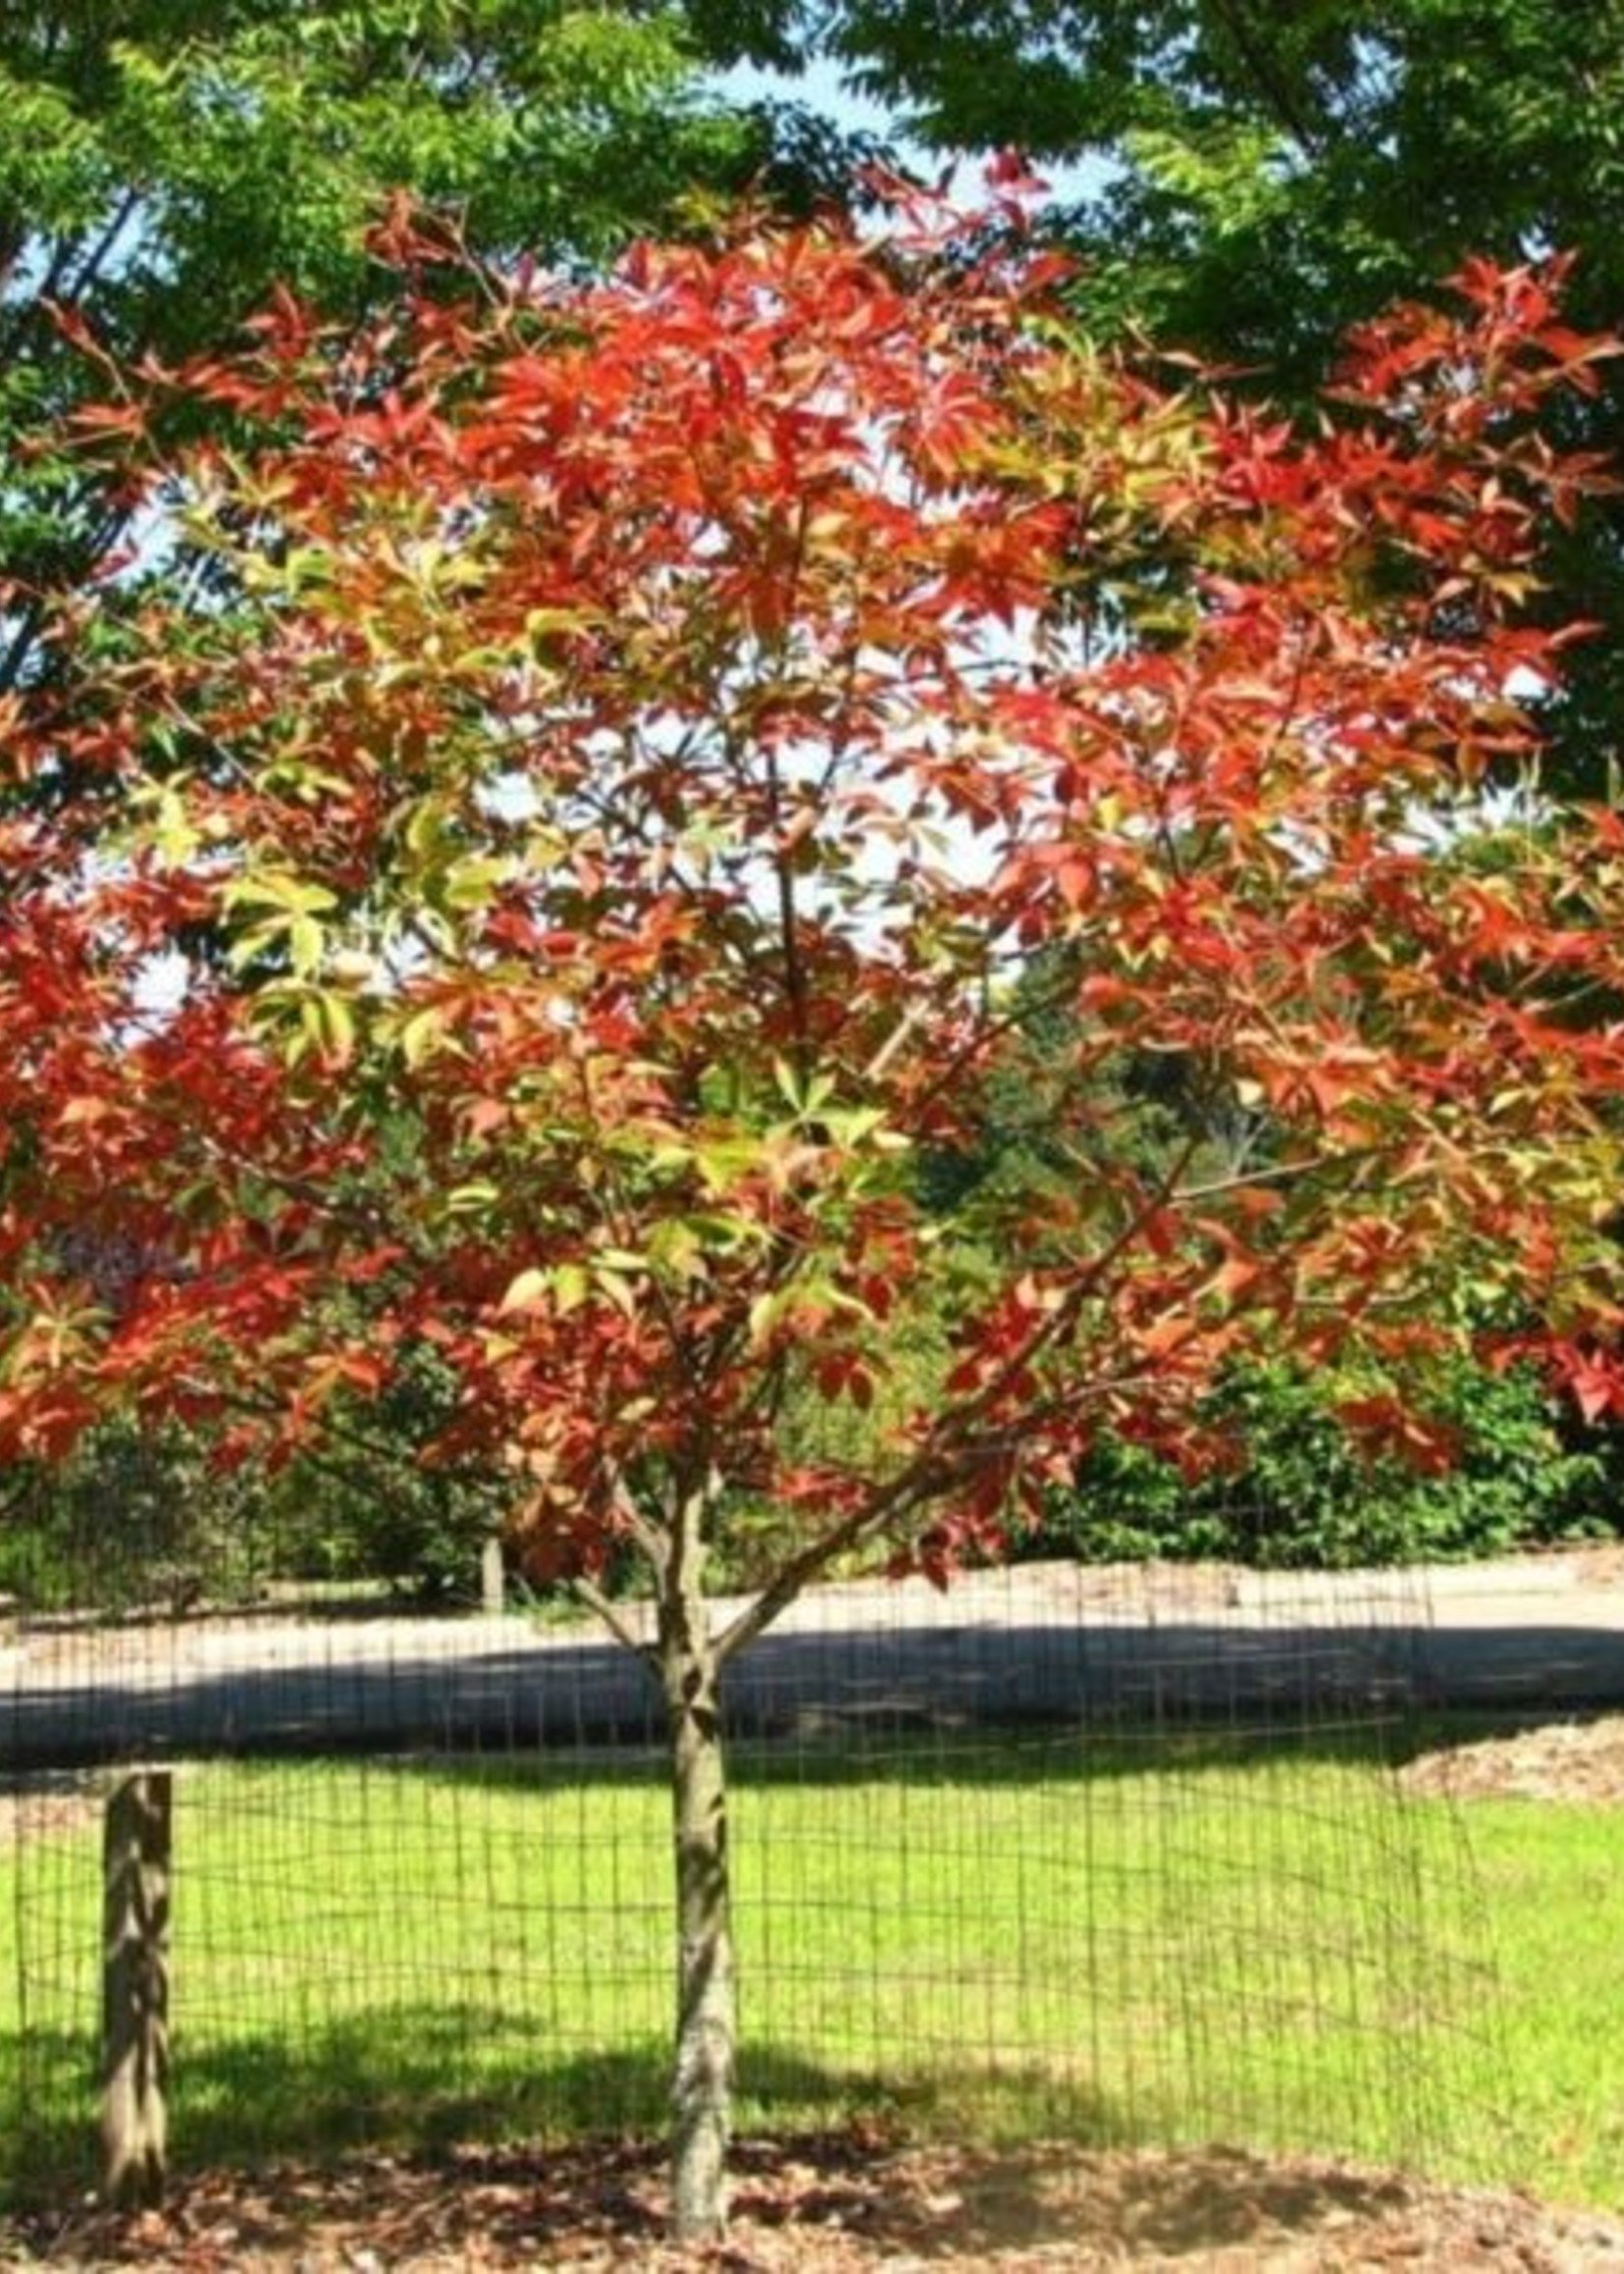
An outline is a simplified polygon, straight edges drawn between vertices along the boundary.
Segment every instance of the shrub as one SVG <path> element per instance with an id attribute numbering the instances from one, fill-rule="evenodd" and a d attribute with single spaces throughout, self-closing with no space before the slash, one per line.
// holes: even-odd
<path id="1" fill-rule="evenodd" d="M 1546 1395 L 1532 1374 L 1461 1367 L 1446 1384 L 1438 1416 L 1458 1436 L 1458 1463 L 1447 1475 L 1421 1475 L 1392 1456 L 1369 1460 L 1336 1415 L 1349 1384 L 1277 1365 L 1237 1370 L 1214 1399 L 1211 1419 L 1239 1423 L 1246 1450 L 1240 1469 L 1187 1486 L 1170 1463 L 1115 1436 L 1104 1439 L 1080 1470 L 1072 1490 L 1055 1494 L 1045 1521 L 1023 1536 L 1022 1554 L 1074 1554 L 1085 1559 L 1212 1558 L 1261 1565 L 1328 1568 L 1468 1558 L 1616 1528 L 1611 1475 L 1595 1444 L 1565 1442 Z"/>
<path id="2" fill-rule="evenodd" d="M 15 1470 L 0 1526 L 0 1589 L 33 1610 L 82 1609 L 115 1613 L 151 1603 L 184 1610 L 203 1601 L 240 1603 L 261 1594 L 274 1566 L 270 1495 L 263 1481 L 246 1472 L 223 1472 L 210 1461 L 204 1441 L 178 1422 L 152 1426 L 122 1418 L 101 1423 L 83 1439 L 72 1460 L 55 1470 Z"/>

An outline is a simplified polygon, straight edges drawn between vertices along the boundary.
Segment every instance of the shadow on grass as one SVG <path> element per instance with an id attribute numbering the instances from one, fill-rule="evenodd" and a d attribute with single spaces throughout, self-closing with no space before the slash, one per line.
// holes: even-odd
<path id="1" fill-rule="evenodd" d="M 735 1738 L 727 1748 L 727 1774 L 734 1789 L 874 1784 L 1029 1787 L 1137 1778 L 1277 1771 L 1287 1764 L 1388 1770 L 1448 1737 L 1452 1718 L 1429 1716 L 1289 1725 L 1127 1726 L 1104 1731 L 987 1725 L 957 1728 L 821 1726 L 796 1739 Z M 663 1790 L 667 1770 L 663 1747 L 651 1746 L 496 1754 L 448 1750 L 377 1758 L 372 1766 L 454 1786 L 508 1792 L 571 1790 L 583 1784 Z"/>
<path id="2" fill-rule="evenodd" d="M 609 2052 L 544 2055 L 533 2031 L 487 2012 L 414 2007 L 369 2012 L 292 2043 L 266 2035 L 194 2049 L 176 2037 L 169 2099 L 171 2160 L 178 2173 L 284 2159 L 321 2166 L 360 2148 L 431 2156 L 467 2142 L 572 2141 L 600 2137 L 659 2139 L 667 2124 L 668 2047 L 654 2040 Z M 835 2128 L 857 2117 L 886 2117 L 921 2133 L 999 2141 L 1060 2136 L 1094 2145 L 1123 2145 L 1157 2134 L 1160 2113 L 1136 2108 L 1133 2121 L 1077 2080 L 1032 2066 L 988 2073 L 886 2075 L 814 2063 L 779 2045 L 746 2043 L 741 2052 L 736 2099 L 737 2128 L 779 2135 Z M 51 2032 L 31 2038 L 19 2123 L 0 2163 L 0 2199 L 22 2206 L 59 2198 L 94 2183 L 96 2115 L 91 2047 L 72 2032 Z"/>

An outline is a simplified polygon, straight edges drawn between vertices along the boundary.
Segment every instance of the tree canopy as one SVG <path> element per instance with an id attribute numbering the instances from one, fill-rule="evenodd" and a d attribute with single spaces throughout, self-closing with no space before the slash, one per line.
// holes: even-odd
<path id="1" fill-rule="evenodd" d="M 397 214 L 372 250 L 401 267 L 395 305 L 360 334 L 283 299 L 257 321 L 254 351 L 123 384 L 76 419 L 73 449 L 211 563 L 210 600 L 104 579 L 52 626 L 53 669 L 7 698 L 0 750 L 17 797 L 0 827 L 0 1451 L 56 1454 L 103 1411 L 209 1421 L 226 1459 L 300 1445 L 429 1350 L 457 1391 L 431 1456 L 507 1479 L 532 1559 L 572 1582 L 659 1680 L 671 1723 L 682 1959 L 676 2094 L 679 2219 L 694 2234 L 717 2224 L 733 2037 L 719 1696 L 725 1668 L 810 1580 L 859 1551 L 945 1573 L 1112 1429 L 1196 1471 L 1229 1454 L 1205 1393 L 1247 1353 L 1360 1366 L 1346 1420 L 1422 1463 L 1447 1457 L 1426 1381 L 1490 1325 L 1614 1411 L 1624 1380 L 1598 1337 L 1615 1323 L 1623 1028 L 1573 1014 L 1624 979 L 1624 833 L 1608 815 L 1484 799 L 1494 774 L 1537 767 L 1535 705 L 1564 671 L 1569 629 L 1520 622 L 1544 520 L 1570 521 L 1598 469 L 1547 444 L 1551 404 L 1589 396 L 1610 349 L 1564 322 L 1546 276 L 1477 266 L 1455 313 L 1402 312 L 1363 335 L 1313 430 L 1091 346 L 1065 318 L 1057 263 L 1024 250 L 1010 169 L 999 226 L 950 227 L 925 207 L 868 248 L 833 225 L 637 250 L 605 280 L 441 273 L 445 240 Z M 1032 1022 L 1015 982 L 1035 964 L 1069 1015 L 1040 1029 L 1059 1177 L 991 1186 L 984 1212 L 932 1208 L 914 1164 L 971 1139 Z M 714 1618 L 705 1564 L 759 1499 L 785 1513 L 787 1541 L 744 1608 Z M 1153 1059 L 1202 1107 L 1182 1142 L 1125 1142 L 1119 1074 Z M 601 1585 L 618 1553 L 642 1567 L 652 1623 Z M 176 405 L 207 414 L 177 454 Z"/>

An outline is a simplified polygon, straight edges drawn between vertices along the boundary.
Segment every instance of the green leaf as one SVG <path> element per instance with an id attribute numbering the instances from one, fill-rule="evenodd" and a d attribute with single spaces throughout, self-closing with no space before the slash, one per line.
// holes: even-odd
<path id="1" fill-rule="evenodd" d="M 445 904 L 463 911 L 477 911 L 490 904 L 498 886 L 511 872 L 511 865 L 506 859 L 483 856 L 469 856 L 455 862 L 446 872 L 440 894 Z"/>
<path id="2" fill-rule="evenodd" d="M 318 1012 L 322 1040 L 330 1055 L 346 1060 L 353 1052 L 356 1038 L 356 1025 L 352 1007 L 343 995 L 330 989 L 319 989 L 315 992 L 312 999 Z"/>
<path id="3" fill-rule="evenodd" d="M 591 1278 L 585 1267 L 577 1263 L 558 1264 L 549 1276 L 555 1309 L 559 1315 L 567 1315 L 587 1301 L 591 1292 Z"/>
<path id="4" fill-rule="evenodd" d="M 290 917 L 286 930 L 291 964 L 296 975 L 307 979 L 319 968 L 324 954 L 325 933 L 313 916 L 301 913 Z"/>
<path id="5" fill-rule="evenodd" d="M 723 1195 L 742 1179 L 760 1168 L 763 1157 L 763 1145 L 759 1138 L 739 1136 L 700 1140 L 694 1148 L 694 1156 L 702 1179 L 712 1193 Z"/>
<path id="6" fill-rule="evenodd" d="M 444 1196 L 443 1206 L 447 1215 L 458 1215 L 482 1213 L 497 1205 L 501 1196 L 496 1187 L 487 1182 L 476 1182 L 452 1188 Z"/>
<path id="7" fill-rule="evenodd" d="M 775 1057 L 773 1061 L 773 1073 L 777 1086 L 793 1112 L 798 1116 L 803 1110 L 803 1096 L 799 1078 L 794 1068 L 783 1057 Z"/>

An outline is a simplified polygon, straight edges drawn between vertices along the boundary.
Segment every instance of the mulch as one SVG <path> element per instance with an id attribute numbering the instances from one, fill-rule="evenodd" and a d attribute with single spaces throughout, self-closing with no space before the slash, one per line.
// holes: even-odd
<path id="1" fill-rule="evenodd" d="M 1582 1720 L 1564 1720 L 1450 1745 L 1422 1754 L 1399 1771 L 1401 1781 L 1409 1791 L 1457 1799 L 1505 1798 L 1624 1805 L 1624 1716 L 1612 1715 Z"/>
<path id="2" fill-rule="evenodd" d="M 433 2160 L 372 2155 L 326 2170 L 281 2164 L 249 2176 L 222 2172 L 188 2179 L 165 2210 L 120 2220 L 92 2209 L 0 2230 L 0 2264 L 96 2269 L 135 2265 L 203 2274 L 443 2274 L 542 2267 L 584 2270 L 711 2268 L 730 2274 L 905 2274 L 924 2269 L 1213 2269 L 1215 2274 L 1352 2274 L 1353 2269 L 1481 2269 L 1483 2274 L 1578 2274 L 1583 2268 L 1624 2268 L 1624 2224 L 1594 2213 L 1558 2213 L 1512 2192 L 1453 2189 L 1352 2166 L 1212 2149 L 1180 2152 L 1091 2151 L 1058 2145 L 1006 2152 L 904 2142 L 864 2126 L 796 2140 L 739 2142 L 726 2242 L 685 2253 L 665 2241 L 663 2158 L 650 2146 L 605 2141 L 561 2149 L 462 2149 Z"/>

